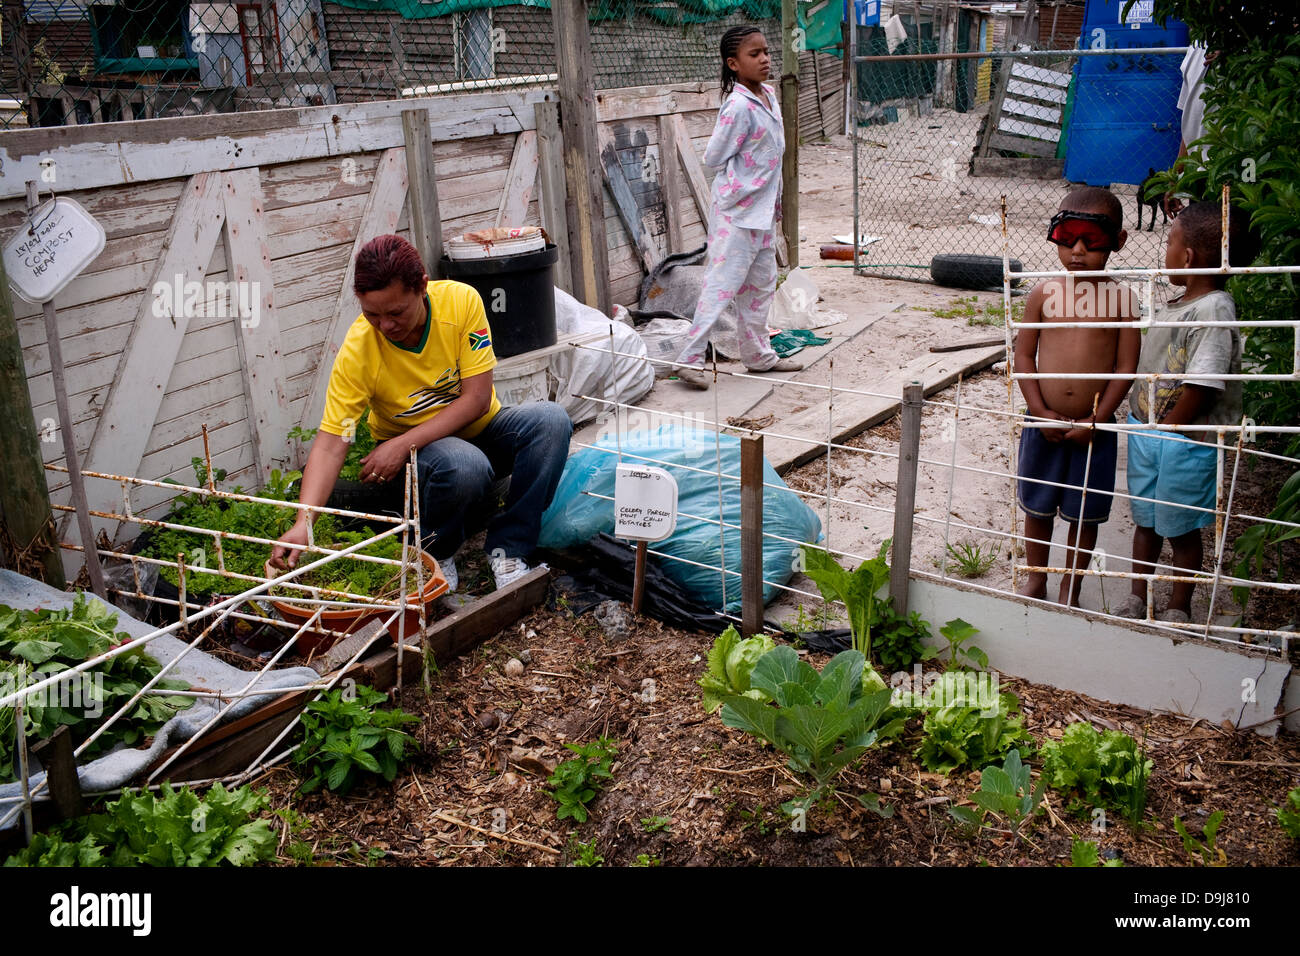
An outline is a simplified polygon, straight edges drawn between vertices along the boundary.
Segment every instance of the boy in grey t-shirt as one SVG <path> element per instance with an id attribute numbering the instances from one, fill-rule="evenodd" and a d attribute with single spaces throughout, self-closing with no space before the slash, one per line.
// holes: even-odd
<path id="1" fill-rule="evenodd" d="M 1187 287 L 1184 295 L 1157 314 L 1156 319 L 1186 324 L 1150 329 L 1143 344 L 1137 373 L 1166 373 L 1190 377 L 1156 379 L 1153 408 L 1148 381 L 1138 378 L 1130 393 L 1130 423 L 1188 424 L 1193 425 L 1241 424 L 1242 394 L 1240 381 L 1199 377 L 1240 374 L 1242 345 L 1236 327 L 1207 327 L 1201 323 L 1236 321 L 1234 300 L 1223 288 L 1225 275 L 1171 276 L 1171 283 Z M 1168 537 L 1175 567 L 1194 573 L 1202 569 L 1203 553 L 1200 529 L 1215 522 L 1218 450 L 1215 433 L 1180 433 L 1130 432 L 1128 442 L 1128 485 L 1134 522 L 1133 571 L 1151 573 Z M 1217 203 L 1194 203 L 1178 214 L 1169 232 L 1165 268 L 1218 268 L 1221 260 L 1221 209 Z M 1247 228 L 1245 213 L 1233 208 L 1230 220 L 1230 257 L 1234 265 L 1252 262 L 1257 248 Z M 1161 621 L 1189 622 L 1193 582 L 1175 582 L 1167 609 L 1157 615 Z M 1131 595 L 1114 612 L 1122 617 L 1145 617 L 1147 596 L 1147 580 L 1134 577 Z"/>

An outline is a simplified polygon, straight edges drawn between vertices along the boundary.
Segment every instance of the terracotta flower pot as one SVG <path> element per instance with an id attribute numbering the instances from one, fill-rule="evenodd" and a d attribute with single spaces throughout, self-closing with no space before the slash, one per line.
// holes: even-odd
<path id="1" fill-rule="evenodd" d="M 358 605 L 350 608 L 328 609 L 321 612 L 319 623 L 323 627 L 349 635 L 370 621 L 391 615 L 393 609 Z M 421 551 L 420 555 L 426 570 L 426 579 L 422 593 L 410 592 L 407 600 L 413 604 L 423 604 L 427 621 L 431 618 L 432 604 L 439 597 L 448 591 L 448 584 L 436 560 L 426 552 Z M 322 653 L 341 639 L 337 636 L 307 629 L 297 639 L 297 651 L 304 656 Z M 313 607 L 285 602 L 271 598 L 271 604 L 286 622 L 298 628 L 309 620 L 315 611 Z M 415 634 L 419 626 L 419 612 L 413 607 L 405 611 L 405 628 L 407 636 Z M 388 630 L 393 639 L 397 639 L 402 620 L 399 616 L 389 625 Z M 267 577 L 273 577 L 277 572 L 268 562 L 266 568 Z M 413 570 L 408 572 L 408 580 L 414 577 Z"/>

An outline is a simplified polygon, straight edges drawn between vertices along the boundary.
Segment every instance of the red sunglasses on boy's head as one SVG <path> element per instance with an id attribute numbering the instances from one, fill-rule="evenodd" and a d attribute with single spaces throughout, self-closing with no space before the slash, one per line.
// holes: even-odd
<path id="1" fill-rule="evenodd" d="M 1081 238 L 1089 251 L 1104 251 L 1114 249 L 1117 243 L 1118 230 L 1113 221 L 1107 215 L 1063 210 L 1052 217 L 1049 224 L 1047 240 L 1061 246 L 1073 247 Z"/>

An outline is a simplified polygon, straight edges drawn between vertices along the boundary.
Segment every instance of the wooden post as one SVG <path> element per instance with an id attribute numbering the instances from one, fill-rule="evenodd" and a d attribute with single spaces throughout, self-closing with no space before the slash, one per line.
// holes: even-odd
<path id="1" fill-rule="evenodd" d="M 664 202 L 669 254 L 685 252 L 682 229 L 680 205 L 684 192 L 682 173 L 677 154 L 676 127 L 668 117 L 660 116 L 659 124 L 660 183 Z"/>
<path id="2" fill-rule="evenodd" d="M 797 269 L 799 264 L 798 191 L 799 187 L 798 170 L 799 151 L 798 62 L 799 51 L 795 47 L 797 21 L 795 0 L 782 0 L 782 63 L 780 93 L 785 142 L 785 149 L 782 170 L 782 230 L 786 241 L 789 269 Z"/>
<path id="3" fill-rule="evenodd" d="M 633 614 L 640 614 L 645 588 L 645 566 L 647 558 L 647 542 L 642 540 L 637 542 L 636 549 L 632 603 Z"/>
<path id="4" fill-rule="evenodd" d="M 908 611 L 908 589 L 920 438 L 921 418 L 924 389 L 922 383 L 913 380 L 904 387 L 901 417 L 901 432 L 896 490 L 896 506 L 890 570 L 890 592 L 896 613 L 905 616 Z"/>
<path id="5" fill-rule="evenodd" d="M 764 468 L 763 435 L 745 435 L 741 439 L 741 490 L 742 606 L 742 634 L 746 636 L 763 633 L 763 555 L 762 542 L 763 520 Z"/>
<path id="6" fill-rule="evenodd" d="M 602 187 L 602 169 L 599 152 L 588 26 L 588 0 L 554 0 L 551 7 L 554 28 L 566 185 L 566 208 L 574 297 L 606 314 L 610 312 L 609 275 Z"/>
<path id="7" fill-rule="evenodd" d="M 76 517 L 85 557 L 87 571 L 95 594 L 107 602 L 107 594 L 88 508 L 88 502 L 82 477 L 67 395 L 65 372 L 55 308 L 52 300 L 43 303 L 43 314 L 59 423 L 59 430 L 63 443 L 72 499 L 76 509 Z M 29 215 L 38 206 L 38 188 L 34 180 L 26 183 Z"/>
<path id="8" fill-rule="evenodd" d="M 442 233 L 429 118 L 427 109 L 402 110 L 402 119 L 406 153 L 411 238 L 424 260 L 427 274 L 434 279 L 439 277 L 442 252 Z"/>
<path id="9" fill-rule="evenodd" d="M 32 754 L 38 757 L 46 771 L 49 791 L 61 820 L 71 819 L 84 813 L 84 801 L 80 786 L 70 733 L 67 726 L 60 726 L 49 738 L 38 743 L 32 749 Z M 51 692 L 57 693 L 57 688 L 50 688 Z M 90 675 L 81 675 L 88 681 Z"/>
<path id="10" fill-rule="evenodd" d="M 65 583 L 49 502 L 36 421 L 31 405 L 25 367 L 6 274 L 0 261 L 0 416 L 6 424 L 0 431 L 0 530 L 8 536 L 6 544 L 16 549 L 17 553 L 0 555 L 7 567 L 32 576 L 39 568 L 41 578 L 48 584 L 61 590 Z"/>
<path id="11" fill-rule="evenodd" d="M 541 189 L 539 208 L 543 227 L 557 247 L 558 255 L 555 271 L 556 286 L 573 295 L 572 266 L 570 257 L 569 230 L 566 212 L 566 190 L 563 143 L 558 102 L 547 101 L 534 104 L 538 141 L 538 164 Z"/>

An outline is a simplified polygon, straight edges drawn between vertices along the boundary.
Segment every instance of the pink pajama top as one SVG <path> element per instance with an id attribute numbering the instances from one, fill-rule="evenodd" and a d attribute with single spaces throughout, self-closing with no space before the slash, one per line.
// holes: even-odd
<path id="1" fill-rule="evenodd" d="M 782 157 L 784 149 L 784 134 L 779 104 L 774 90 L 765 84 L 763 88 L 771 102 L 770 107 L 744 86 L 738 84 L 723 103 L 703 158 L 704 165 L 720 168 L 712 183 L 712 219 L 716 221 L 719 213 L 729 216 L 733 225 L 751 229 L 772 229 L 782 189 Z"/>

